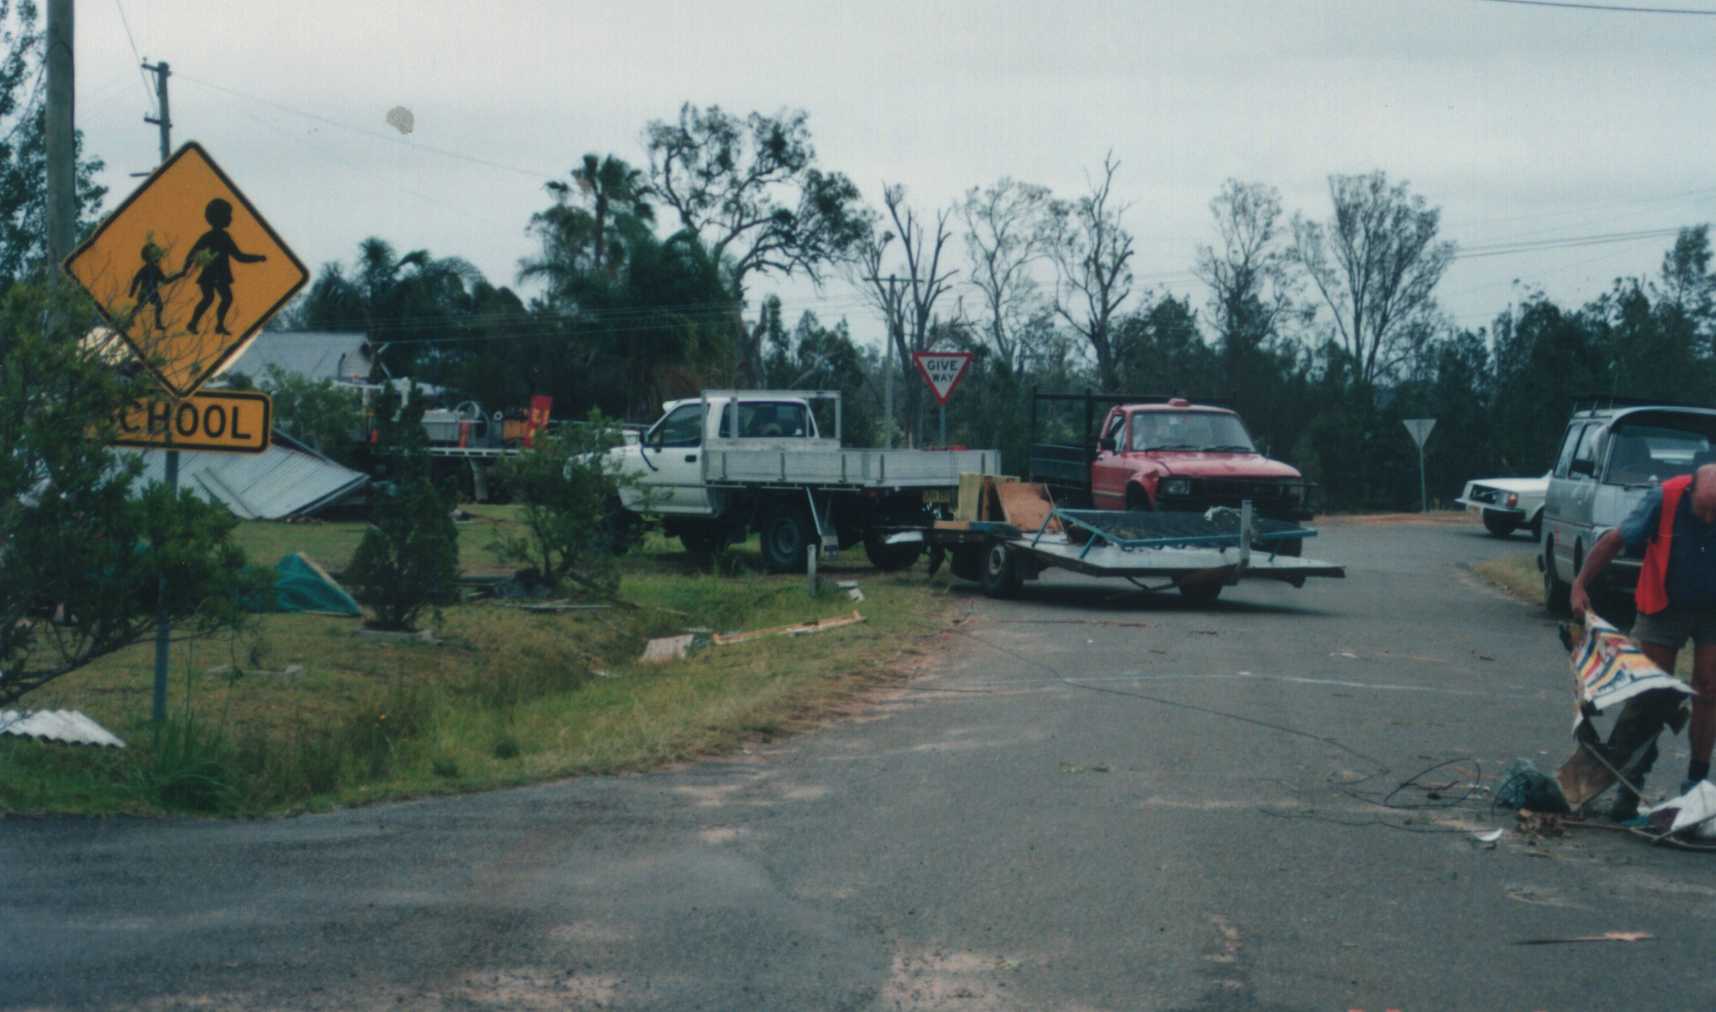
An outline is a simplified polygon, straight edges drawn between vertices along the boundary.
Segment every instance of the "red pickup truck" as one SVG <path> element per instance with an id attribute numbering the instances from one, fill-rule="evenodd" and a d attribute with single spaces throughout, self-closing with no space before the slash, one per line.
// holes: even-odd
<path id="1" fill-rule="evenodd" d="M 1084 445 L 1037 444 L 1030 451 L 1031 479 L 1049 484 L 1058 502 L 1089 505 L 1097 509 L 1200 512 L 1217 505 L 1235 507 L 1248 498 L 1260 515 L 1294 521 L 1311 518 L 1313 483 L 1306 481 L 1297 469 L 1259 453 L 1238 414 L 1228 408 L 1170 397 L 1084 394 L 1036 394 L 1036 401 L 1083 401 L 1087 436 Z M 1093 424 L 1097 405 L 1111 403 L 1099 427 Z M 1299 541 L 1291 541 L 1288 554 L 1299 548 Z"/>

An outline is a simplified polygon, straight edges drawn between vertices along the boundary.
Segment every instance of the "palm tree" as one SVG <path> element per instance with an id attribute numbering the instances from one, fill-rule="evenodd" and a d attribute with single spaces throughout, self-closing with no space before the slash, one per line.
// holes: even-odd
<path id="1" fill-rule="evenodd" d="M 616 279 L 632 248 L 641 240 L 653 236 L 654 210 L 647 200 L 648 186 L 646 174 L 613 155 L 599 157 L 591 152 L 569 173 L 572 181 L 554 180 L 544 186 L 554 198 L 554 205 L 533 215 L 528 229 L 542 240 L 542 256 L 521 261 L 519 280 L 545 280 L 551 290 L 562 295 L 578 275 L 605 273 L 609 280 Z"/>

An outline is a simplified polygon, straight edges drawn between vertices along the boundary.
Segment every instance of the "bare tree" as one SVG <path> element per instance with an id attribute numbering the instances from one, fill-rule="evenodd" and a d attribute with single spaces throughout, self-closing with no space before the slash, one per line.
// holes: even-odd
<path id="1" fill-rule="evenodd" d="M 1089 342 L 1096 355 L 1102 389 L 1112 391 L 1118 388 L 1118 369 L 1122 349 L 1116 348 L 1113 320 L 1132 291 L 1134 277 L 1129 264 L 1134 252 L 1134 238 L 1120 223 L 1128 205 L 1115 204 L 1111 185 L 1119 165 L 1110 153 L 1104 157 L 1102 178 L 1090 181 L 1090 192 L 1072 202 L 1056 204 L 1057 231 L 1050 253 L 1057 269 L 1056 313 Z"/>
<path id="2" fill-rule="evenodd" d="M 1028 357 L 1022 343 L 1042 329 L 1029 326 L 1045 309 L 1032 269 L 1041 261 L 1047 259 L 1052 245 L 1053 201 L 1048 188 L 1004 177 L 989 187 L 969 189 L 958 209 L 965 225 L 964 239 L 970 264 L 969 285 L 978 291 L 988 320 L 982 332 L 1007 370 L 1021 372 Z"/>
<path id="3" fill-rule="evenodd" d="M 890 224 L 861 247 L 858 259 L 860 274 L 855 280 L 862 282 L 867 299 L 883 314 L 898 362 L 899 377 L 905 381 L 907 412 L 913 434 L 920 432 L 923 412 L 922 385 L 915 380 L 912 352 L 928 350 L 938 300 L 951 289 L 951 279 L 958 271 L 942 268 L 942 259 L 949 237 L 948 224 L 953 209 L 937 210 L 932 230 L 906 203 L 905 186 L 884 184 L 884 201 Z M 890 261 L 898 265 L 892 269 L 887 266 Z"/>
<path id="4" fill-rule="evenodd" d="M 1381 170 L 1367 174 L 1329 176 L 1333 215 L 1326 223 L 1312 222 L 1300 215 L 1293 216 L 1294 260 L 1303 267 L 1332 312 L 1343 347 L 1351 358 L 1356 377 L 1367 386 L 1390 374 L 1412 350 L 1410 338 L 1435 311 L 1434 290 L 1455 251 L 1455 243 L 1438 240 L 1439 210 L 1428 206 L 1422 197 L 1409 192 L 1405 182 L 1391 184 Z"/>
<path id="5" fill-rule="evenodd" d="M 868 234 L 872 223 L 860 205 L 858 190 L 845 175 L 818 170 L 804 111 L 784 111 L 772 117 L 754 112 L 742 120 L 713 105 L 701 110 L 686 102 L 676 122 L 652 121 L 645 130 L 652 194 L 678 213 L 683 228 L 698 234 L 727 272 L 734 296 L 742 305 L 752 273 L 785 277 L 801 273 L 820 286 L 824 267 L 849 257 Z M 748 380 L 759 383 L 763 374 L 761 329 L 745 329 L 740 322 L 740 362 Z"/>
<path id="6" fill-rule="evenodd" d="M 1231 395 L 1239 399 L 1250 359 L 1256 351 L 1276 335 L 1284 317 L 1295 312 L 1295 288 L 1290 251 L 1284 244 L 1285 232 L 1279 192 L 1271 186 L 1229 179 L 1209 205 L 1220 241 L 1220 250 L 1205 244 L 1198 248 L 1194 272 L 1210 289 L 1209 309 L 1217 334 Z"/>

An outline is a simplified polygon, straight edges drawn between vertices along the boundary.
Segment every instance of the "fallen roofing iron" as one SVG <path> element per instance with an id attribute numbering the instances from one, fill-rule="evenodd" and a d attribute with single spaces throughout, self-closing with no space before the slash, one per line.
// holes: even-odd
<path id="1" fill-rule="evenodd" d="M 80 712 L 72 710 L 23 712 L 15 710 L 0 711 L 0 733 L 68 744 L 124 748 L 126 743 Z"/>

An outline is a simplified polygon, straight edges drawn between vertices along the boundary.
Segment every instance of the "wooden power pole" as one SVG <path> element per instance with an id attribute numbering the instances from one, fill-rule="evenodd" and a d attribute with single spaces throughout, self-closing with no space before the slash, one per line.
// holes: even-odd
<path id="1" fill-rule="evenodd" d="M 47 233 L 47 250 L 50 269 L 54 269 L 71 251 L 75 241 L 76 225 L 74 103 L 75 94 L 73 0 L 48 0 L 46 69 L 47 77 L 46 107 Z"/>

